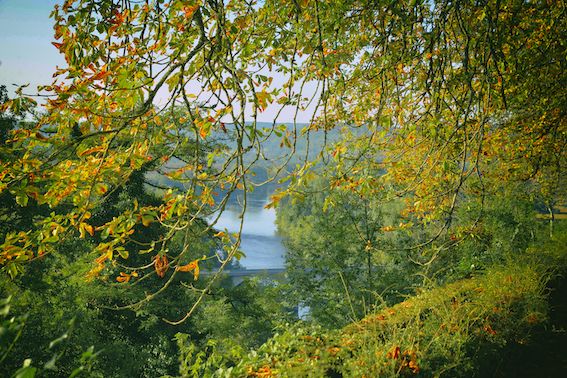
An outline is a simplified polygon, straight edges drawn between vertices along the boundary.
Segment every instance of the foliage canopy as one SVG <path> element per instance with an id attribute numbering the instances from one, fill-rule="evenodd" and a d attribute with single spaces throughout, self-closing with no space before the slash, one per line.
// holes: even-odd
<path id="1" fill-rule="evenodd" d="M 64 56 L 67 64 L 56 71 L 52 83 L 40 89 L 47 98 L 40 112 L 35 111 L 36 100 L 19 90 L 18 97 L 2 105 L 7 115 L 28 114 L 29 123 L 20 123 L 1 144 L 0 186 L 20 207 L 39 206 L 42 210 L 29 220 L 28 228 L 6 230 L 1 241 L 0 264 L 12 277 L 21 273 L 26 264 L 56 250 L 56 244 L 75 235 L 93 242 L 93 265 L 88 276 L 109 275 L 126 285 L 153 274 L 165 280 L 160 292 L 186 271 L 199 279 L 199 264 L 217 258 L 219 272 L 239 253 L 240 236 L 212 230 L 216 219 L 235 190 L 242 190 L 245 212 L 248 192 L 261 183 L 253 181 L 255 162 L 266 159 L 265 142 L 274 136 L 281 139 L 281 155 L 273 159 L 272 181 L 286 172 L 289 186 L 272 197 L 273 206 L 286 194 L 307 197 L 315 165 L 327 175 L 329 189 L 387 201 L 402 198 L 406 204 L 400 224 L 390 226 L 390 232 L 418 225 L 435 228 L 430 239 L 412 247 L 425 251 L 418 260 L 423 265 L 436 258 L 436 252 L 475 233 L 483 217 L 485 197 L 500 193 L 505 186 L 529 181 L 528 195 L 540 198 L 550 209 L 564 197 L 566 126 L 566 5 L 559 1 L 413 1 L 407 2 L 342 0 L 330 2 L 307 0 L 254 2 L 242 0 L 104 1 L 68 0 L 53 10 L 55 46 Z M 132 203 L 111 219 L 97 218 L 92 212 L 137 174 L 148 184 L 146 172 L 157 172 L 172 180 L 161 189 L 162 199 L 155 203 Z M 341 128 L 343 139 L 314 153 L 307 142 L 305 151 L 295 151 L 299 139 L 309 140 L 310 133 Z M 309 125 L 280 125 L 278 116 L 285 108 L 313 112 Z M 193 250 L 195 241 L 207 235 L 222 245 L 222 252 Z M 258 116 L 269 108 L 275 115 L 272 127 L 259 127 Z M 171 323 L 180 323 L 190 316 L 214 281 L 210 279 L 187 314 Z M 303 153 L 304 163 L 291 170 L 287 163 L 293 153 Z M 475 203 L 465 223 L 458 218 L 458 208 Z M 132 245 L 147 258 L 131 261 Z M 153 226 L 160 229 L 148 240 L 143 236 L 146 229 Z M 125 268 L 119 272 L 109 267 L 118 262 Z"/>

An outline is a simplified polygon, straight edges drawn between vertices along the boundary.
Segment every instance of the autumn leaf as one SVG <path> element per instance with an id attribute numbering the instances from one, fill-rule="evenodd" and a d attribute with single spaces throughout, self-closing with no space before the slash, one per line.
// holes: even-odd
<path id="1" fill-rule="evenodd" d="M 200 259 L 198 259 L 193 261 L 188 264 L 181 266 L 177 266 L 177 270 L 181 272 L 188 272 L 193 271 L 194 276 L 194 280 L 198 280 L 200 269 L 198 263 Z"/>
<path id="2" fill-rule="evenodd" d="M 154 221 L 156 220 L 157 214 L 155 211 L 147 211 L 146 209 L 146 211 L 142 213 L 141 218 L 142 224 L 147 227 Z"/>
<path id="3" fill-rule="evenodd" d="M 496 333 L 493 328 L 492 328 L 490 324 L 485 324 L 483 328 L 483 330 L 487 333 L 491 335 L 495 335 Z"/>
<path id="4" fill-rule="evenodd" d="M 82 222 L 79 225 L 80 238 L 85 238 L 87 232 L 90 236 L 92 236 L 94 235 L 94 231 L 93 226 L 84 222 Z"/>
<path id="5" fill-rule="evenodd" d="M 199 7 L 198 5 L 193 5 L 191 6 L 187 6 L 183 7 L 184 16 L 187 18 L 193 17 L 192 16 Z"/>
<path id="6" fill-rule="evenodd" d="M 386 356 L 387 358 L 396 359 L 399 357 L 400 353 L 400 347 L 398 346 L 396 346 L 389 351 Z"/>
<path id="7" fill-rule="evenodd" d="M 83 156 L 92 154 L 96 152 L 104 151 L 106 147 L 101 145 L 102 146 L 97 146 L 90 148 L 87 149 L 79 153 L 78 156 Z"/>
<path id="8" fill-rule="evenodd" d="M 99 195 L 103 195 L 108 191 L 108 187 L 106 184 L 102 183 L 97 183 L 94 187 L 94 191 Z"/>
<path id="9" fill-rule="evenodd" d="M 264 90 L 263 91 L 256 93 L 257 103 L 257 104 L 260 109 L 260 111 L 264 111 L 267 107 L 269 102 L 271 102 L 272 96 L 272 95 Z"/>
<path id="10" fill-rule="evenodd" d="M 111 73 L 103 70 L 102 70 L 96 74 L 93 77 L 92 75 L 92 80 L 101 80 L 108 76 Z"/>
<path id="11" fill-rule="evenodd" d="M 207 117 L 207 118 L 195 121 L 195 126 L 197 127 L 198 131 L 200 137 L 204 139 L 208 136 L 211 130 L 212 124 L 216 121 L 211 117 Z"/>
<path id="12" fill-rule="evenodd" d="M 120 274 L 116 279 L 117 281 L 121 283 L 125 283 L 129 282 L 132 277 L 138 277 L 138 273 L 135 271 L 130 274 L 124 273 L 125 272 L 120 272 Z"/>
<path id="13" fill-rule="evenodd" d="M 87 272 L 86 276 L 86 280 L 89 281 L 93 280 L 95 278 L 100 275 L 101 272 L 104 268 L 104 264 L 97 264 L 97 265 L 88 272 Z"/>
<path id="14" fill-rule="evenodd" d="M 277 192 L 279 193 L 275 193 L 270 197 L 270 201 L 263 207 L 266 209 L 275 208 L 284 196 L 286 194 L 283 192 Z"/>
<path id="15" fill-rule="evenodd" d="M 162 279 L 169 268 L 169 263 L 168 259 L 166 255 L 161 255 L 163 256 L 158 256 L 154 257 L 154 267 L 157 274 Z"/>
<path id="16" fill-rule="evenodd" d="M 415 374 L 417 374 L 420 370 L 419 366 L 418 366 L 416 361 L 412 359 L 409 363 L 408 366 L 412 371 Z"/>
<path id="17" fill-rule="evenodd" d="M 61 43 L 56 42 L 52 42 L 50 43 L 58 49 L 61 50 L 63 46 L 63 44 Z"/>

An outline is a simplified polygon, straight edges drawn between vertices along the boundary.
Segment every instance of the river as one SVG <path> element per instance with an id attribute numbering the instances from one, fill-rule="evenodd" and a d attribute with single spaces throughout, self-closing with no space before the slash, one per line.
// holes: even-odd
<path id="1" fill-rule="evenodd" d="M 264 206 L 267 202 L 267 199 L 252 199 L 248 201 L 246 212 L 244 218 L 243 231 L 241 237 L 241 249 L 246 256 L 240 260 L 240 265 L 247 269 L 276 269 L 285 267 L 285 249 L 282 243 L 281 238 L 277 235 L 275 222 L 276 218 L 276 213 L 274 209 L 265 209 Z M 225 228 L 230 232 L 238 232 L 240 224 L 239 218 L 241 209 L 237 204 L 230 204 L 221 215 L 214 228 L 221 230 Z"/>
<path id="2" fill-rule="evenodd" d="M 249 199 L 246 212 L 244 216 L 243 231 L 241 237 L 241 250 L 247 255 L 240 260 L 240 265 L 247 269 L 276 269 L 285 267 L 285 250 L 281 238 L 277 235 L 276 218 L 276 213 L 275 209 L 265 209 L 264 206 L 267 202 L 267 199 Z M 239 231 L 241 207 L 235 204 L 226 207 L 214 228 L 221 230 L 225 228 L 230 232 L 235 232 Z M 302 303 L 299 303 L 297 307 L 297 315 L 300 319 L 305 320 L 309 319 L 310 309 Z"/>

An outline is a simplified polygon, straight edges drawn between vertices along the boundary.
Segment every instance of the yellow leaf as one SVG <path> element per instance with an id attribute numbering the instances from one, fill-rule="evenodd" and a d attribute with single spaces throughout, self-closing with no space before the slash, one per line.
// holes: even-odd
<path id="1" fill-rule="evenodd" d="M 150 224 L 153 220 L 153 216 L 149 215 L 143 215 L 142 218 L 142 224 L 147 227 L 147 226 L 151 225 Z"/>
<path id="2" fill-rule="evenodd" d="M 95 192 L 99 195 L 104 195 L 108 190 L 107 185 L 102 183 L 97 183 L 94 188 Z"/>
<path id="3" fill-rule="evenodd" d="M 92 226 L 84 222 L 79 223 L 79 227 L 80 237 L 83 238 L 86 236 L 86 232 L 87 233 L 91 236 L 95 235 L 94 234 L 94 230 Z"/>
<path id="4" fill-rule="evenodd" d="M 188 272 L 193 271 L 194 276 L 194 280 L 198 280 L 200 269 L 198 265 L 199 259 L 193 261 L 188 264 L 181 266 L 177 266 L 177 270 L 181 272 Z"/>
<path id="5" fill-rule="evenodd" d="M 84 222 L 84 227 L 87 232 L 88 232 L 90 236 L 93 236 L 94 235 L 94 231 L 92 225 L 85 223 Z"/>
<path id="6" fill-rule="evenodd" d="M 123 272 L 120 272 L 120 276 L 119 276 L 115 279 L 119 282 L 124 283 L 129 282 L 131 275 Z"/>

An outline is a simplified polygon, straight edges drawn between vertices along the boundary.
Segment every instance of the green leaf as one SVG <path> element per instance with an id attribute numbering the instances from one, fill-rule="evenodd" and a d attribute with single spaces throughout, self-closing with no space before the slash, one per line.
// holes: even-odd
<path id="1" fill-rule="evenodd" d="M 234 256 L 238 262 L 239 261 L 241 260 L 241 258 L 246 257 L 245 253 L 243 251 L 239 250 L 237 250 L 234 255 Z"/>
<path id="2" fill-rule="evenodd" d="M 56 345 L 67 339 L 69 337 L 67 333 L 64 333 L 63 335 L 56 339 L 50 342 L 49 347 L 49 349 L 53 348 Z"/>
<path id="3" fill-rule="evenodd" d="M 34 378 L 36 374 L 37 370 L 37 368 L 31 366 L 31 359 L 26 359 L 23 364 L 23 367 L 17 370 L 15 374 L 12 376 L 15 378 Z"/>
<path id="4" fill-rule="evenodd" d="M 110 233 L 110 231 L 108 227 L 107 227 L 103 229 L 101 233 L 101 239 L 103 240 L 107 239 Z"/>
<path id="5" fill-rule="evenodd" d="M 149 214 L 144 214 L 142 217 L 142 224 L 147 227 L 148 226 L 154 221 L 154 216 L 153 216 Z"/>
<path id="6" fill-rule="evenodd" d="M 24 193 L 18 193 L 16 196 L 16 203 L 21 206 L 23 207 L 27 206 L 29 197 Z"/>
<path id="7" fill-rule="evenodd" d="M 19 268 L 18 264 L 14 263 L 9 263 L 5 266 L 4 270 L 5 268 L 8 272 L 9 276 L 13 279 L 18 275 L 20 269 Z"/>
<path id="8" fill-rule="evenodd" d="M 5 307 L 0 308 L 0 316 L 7 316 L 9 313 L 10 309 L 10 305 L 2 305 Z"/>
<path id="9" fill-rule="evenodd" d="M 172 92 L 175 87 L 179 82 L 180 72 L 178 72 L 171 76 L 166 80 L 166 83 L 168 86 L 169 91 Z"/>
<path id="10" fill-rule="evenodd" d="M 214 161 L 215 156 L 216 155 L 212 152 L 207 155 L 207 167 L 211 167 Z"/>
<path id="11" fill-rule="evenodd" d="M 83 368 L 85 367 L 81 366 L 79 367 L 72 371 L 72 372 L 69 377 L 70 378 L 76 377 L 79 374 L 85 369 Z"/>
<path id="12" fill-rule="evenodd" d="M 56 363 L 58 359 L 58 355 L 56 354 L 54 354 L 52 358 L 46 363 L 45 363 L 44 367 L 45 369 L 54 371 L 57 370 Z"/>
<path id="13" fill-rule="evenodd" d="M 117 248 L 116 250 L 119 255 L 124 259 L 128 259 L 129 255 L 129 252 L 123 248 Z"/>

